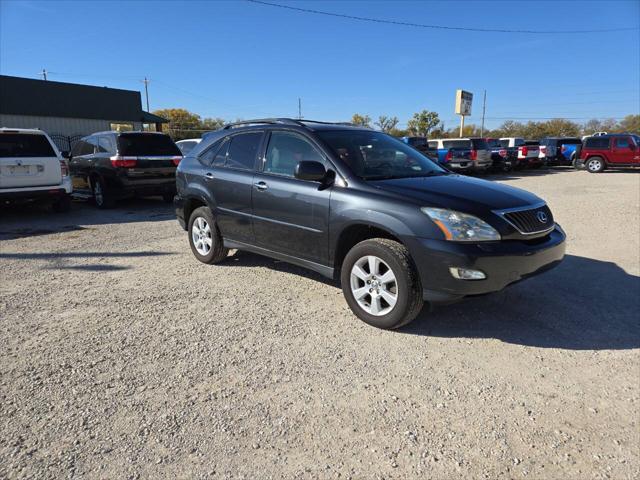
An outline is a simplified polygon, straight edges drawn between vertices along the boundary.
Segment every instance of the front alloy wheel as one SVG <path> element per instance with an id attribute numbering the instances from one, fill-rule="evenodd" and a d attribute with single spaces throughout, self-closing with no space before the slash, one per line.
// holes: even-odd
<path id="1" fill-rule="evenodd" d="M 398 328 L 412 321 L 419 313 L 423 305 L 423 294 L 417 270 L 406 247 L 397 241 L 384 238 L 375 238 L 362 241 L 351 248 L 343 260 L 341 267 L 341 282 L 346 301 L 354 314 L 363 321 L 378 328 L 391 329 Z"/>
<path id="2" fill-rule="evenodd" d="M 351 291 L 359 306 L 366 312 L 375 316 L 381 316 L 390 312 L 396 304 L 398 297 L 398 286 L 395 275 L 391 269 L 383 260 L 376 256 L 372 255 L 362 257 L 356 261 L 351 270 L 350 281 Z"/>

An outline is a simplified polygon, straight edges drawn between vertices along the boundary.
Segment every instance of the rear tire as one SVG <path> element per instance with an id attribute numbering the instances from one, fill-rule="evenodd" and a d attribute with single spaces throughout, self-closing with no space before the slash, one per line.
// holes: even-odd
<path id="1" fill-rule="evenodd" d="M 100 209 L 109 209 L 115 207 L 115 199 L 112 194 L 107 187 L 102 177 L 94 176 L 91 180 L 91 185 L 93 193 L 93 197 L 95 205 Z"/>
<path id="2" fill-rule="evenodd" d="M 602 157 L 595 156 L 588 159 L 585 164 L 586 169 L 591 173 L 598 173 L 602 172 L 605 168 L 605 163 Z"/>
<path id="3" fill-rule="evenodd" d="M 421 310 L 423 305 L 422 288 L 418 274 L 408 251 L 404 245 L 389 239 L 377 238 L 360 242 L 348 252 L 343 262 L 341 272 L 341 284 L 346 301 L 355 315 L 368 324 L 383 329 L 396 329 L 411 322 Z"/>
<path id="4" fill-rule="evenodd" d="M 71 208 L 71 196 L 68 194 L 66 194 L 51 204 L 54 212 L 59 213 L 63 213 L 68 212 Z"/>
<path id="5" fill-rule="evenodd" d="M 223 240 L 211 211 L 208 207 L 199 207 L 192 212 L 188 224 L 188 236 L 191 249 L 194 255 L 200 262 L 208 264 L 214 264 L 223 261 L 228 255 L 229 249 L 224 247 Z"/>

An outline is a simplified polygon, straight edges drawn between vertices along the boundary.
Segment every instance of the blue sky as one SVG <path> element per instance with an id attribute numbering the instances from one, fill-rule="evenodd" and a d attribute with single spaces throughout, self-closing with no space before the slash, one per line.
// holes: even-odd
<path id="1" fill-rule="evenodd" d="M 203 116 L 219 116 L 227 119 L 272 116 L 297 116 L 297 97 L 301 97 L 304 117 L 329 120 L 348 120 L 354 112 L 371 115 L 397 115 L 404 124 L 413 113 L 424 108 L 437 111 L 449 129 L 459 122 L 453 112 L 456 87 L 474 92 L 473 116 L 466 123 L 480 123 L 482 90 L 487 89 L 487 127 L 497 126 L 507 118 L 523 119 L 549 117 L 590 118 L 621 117 L 630 113 L 640 113 L 640 36 L 638 30 L 610 33 L 562 35 L 486 33 L 438 30 L 364 22 L 302 13 L 240 1 L 144 2 L 0 0 L 0 74 L 37 78 L 42 67 L 50 71 L 49 79 L 143 91 L 142 78 L 150 77 L 150 109 L 184 107 Z M 533 1 L 429 1 L 425 2 L 357 1 L 273 1 L 294 6 L 344 14 L 411 22 L 470 27 L 550 30 L 640 27 L 640 1 Z"/>

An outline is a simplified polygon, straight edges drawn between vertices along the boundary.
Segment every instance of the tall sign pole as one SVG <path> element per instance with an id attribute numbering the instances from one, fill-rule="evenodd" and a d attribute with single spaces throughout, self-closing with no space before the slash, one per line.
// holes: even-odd
<path id="1" fill-rule="evenodd" d="M 485 112 L 486 110 L 486 90 L 484 90 L 483 99 L 482 121 L 481 126 L 481 137 L 485 136 L 484 135 Z"/>
<path id="2" fill-rule="evenodd" d="M 145 88 L 146 104 L 147 112 L 149 112 L 149 104 L 148 85 L 149 81 L 146 76 L 143 81 Z"/>
<path id="3" fill-rule="evenodd" d="M 457 89 L 456 94 L 455 113 L 461 116 L 459 137 L 463 137 L 464 121 L 464 117 L 470 115 L 471 115 L 471 111 L 473 96 L 472 92 L 463 91 L 465 90 Z"/>

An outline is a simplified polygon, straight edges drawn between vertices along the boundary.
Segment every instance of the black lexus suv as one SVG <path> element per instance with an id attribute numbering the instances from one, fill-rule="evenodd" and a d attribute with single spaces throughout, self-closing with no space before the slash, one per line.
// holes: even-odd
<path id="1" fill-rule="evenodd" d="M 176 167 L 182 158 L 182 153 L 168 135 L 154 132 L 123 132 L 107 131 L 92 134 L 79 140 L 74 146 L 69 158 L 69 165 L 72 178 L 75 196 L 92 197 L 99 208 L 112 208 L 117 200 L 131 196 L 160 195 L 168 202 L 172 201 L 175 194 L 175 177 Z"/>
<path id="2" fill-rule="evenodd" d="M 362 127 L 306 120 L 268 119 L 232 123 L 206 135 L 201 143 L 183 159 L 176 172 L 177 194 L 174 201 L 178 220 L 187 232 L 191 248 L 198 261 L 211 264 L 224 261 L 230 249 L 246 250 L 296 264 L 340 280 L 347 303 L 359 318 L 379 328 L 396 328 L 413 320 L 425 303 L 449 303 L 463 297 L 498 291 L 510 284 L 559 264 L 565 253 L 565 234 L 542 199 L 525 191 L 476 178 L 451 173 L 406 144 L 386 134 Z"/>

